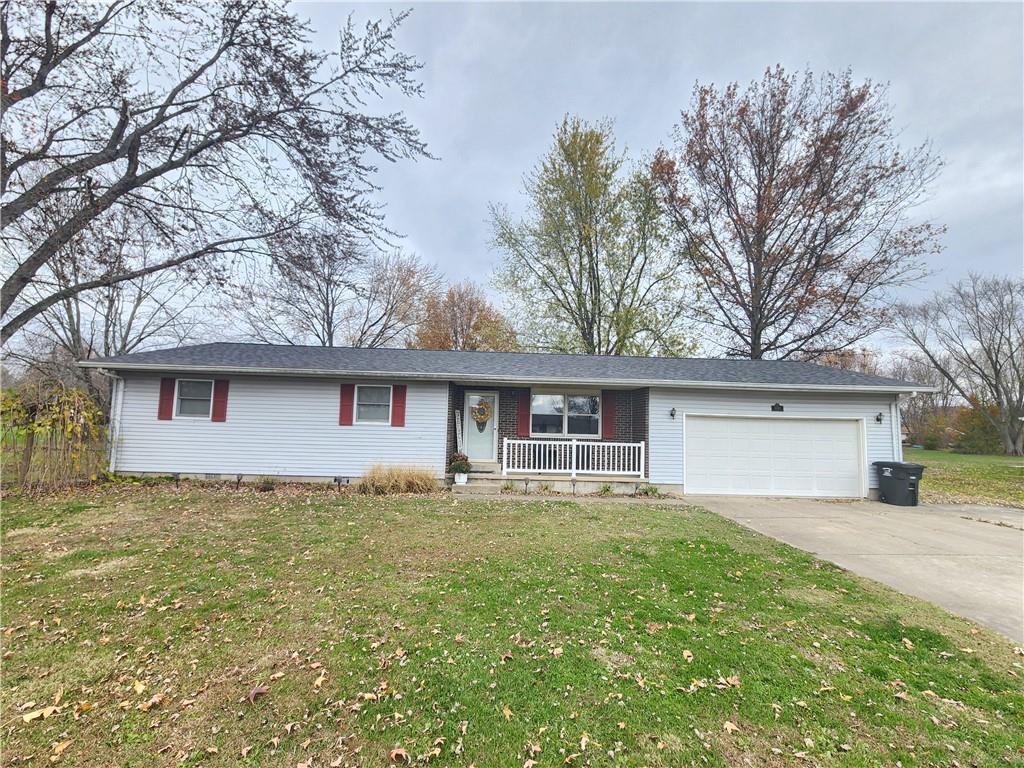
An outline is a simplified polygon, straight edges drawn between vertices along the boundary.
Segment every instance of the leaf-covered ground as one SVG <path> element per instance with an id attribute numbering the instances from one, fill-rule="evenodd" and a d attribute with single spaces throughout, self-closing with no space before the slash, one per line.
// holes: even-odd
<path id="1" fill-rule="evenodd" d="M 3 656 L 0 734 L 4 764 L 377 766 L 395 762 L 444 766 L 915 765 L 1019 765 L 1024 757 L 1024 658 L 1004 639 L 914 599 L 904 597 L 697 509 L 664 503 L 431 497 L 370 499 L 294 487 L 267 493 L 162 485 L 103 487 L 71 497 L 5 501 L 3 516 Z"/>
<path id="2" fill-rule="evenodd" d="M 925 502 L 971 503 L 992 504 L 1024 508 L 1024 457 L 1017 457 L 997 455 L 966 455 L 943 451 L 906 448 L 904 452 L 906 461 L 920 463 L 926 467 L 921 486 L 922 498 Z"/>

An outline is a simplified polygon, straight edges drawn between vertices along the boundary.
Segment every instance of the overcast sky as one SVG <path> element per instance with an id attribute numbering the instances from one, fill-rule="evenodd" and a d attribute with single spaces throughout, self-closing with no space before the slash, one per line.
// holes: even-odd
<path id="1" fill-rule="evenodd" d="M 970 269 L 1020 276 L 1024 270 L 1024 108 L 1022 3 L 994 4 L 697 4 L 610 4 L 419 4 L 399 32 L 399 45 L 423 61 L 424 98 L 401 104 L 437 158 L 384 167 L 379 175 L 390 226 L 404 235 L 407 248 L 440 265 L 452 280 L 470 277 L 486 284 L 498 256 L 489 246 L 488 202 L 500 202 L 520 210 L 522 177 L 548 148 L 554 128 L 566 111 L 588 119 L 613 118 L 619 142 L 638 158 L 665 144 L 696 82 L 749 82 L 773 64 L 819 72 L 852 68 L 855 77 L 891 83 L 890 99 L 906 145 L 929 139 L 947 164 L 920 216 L 947 227 L 943 253 L 930 262 L 936 273 L 907 298 L 960 277 Z M 351 5 L 330 3 L 297 4 L 296 12 L 311 19 L 321 45 L 331 45 Z M 383 16 L 408 6 L 367 4 L 355 6 L 357 19 Z"/>

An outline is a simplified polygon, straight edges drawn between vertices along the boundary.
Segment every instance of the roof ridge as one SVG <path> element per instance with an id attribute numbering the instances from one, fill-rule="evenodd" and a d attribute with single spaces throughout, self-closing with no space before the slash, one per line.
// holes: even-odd
<path id="1" fill-rule="evenodd" d="M 159 348 L 145 351 L 154 352 L 221 345 L 246 346 L 281 349 L 381 351 L 420 353 L 449 353 L 483 355 L 532 355 L 550 357 L 559 356 L 593 359 L 674 360 L 703 361 L 709 362 L 808 365 L 835 370 L 845 370 L 849 373 L 859 373 L 829 366 L 813 361 L 767 359 L 760 358 L 692 356 L 591 354 L 579 352 L 566 352 L 527 350 L 504 351 L 498 350 L 454 350 L 434 348 L 390 347 L 363 347 L 343 345 L 330 346 L 310 344 L 279 344 L 249 341 L 229 341 L 221 340 L 180 346 Z"/>

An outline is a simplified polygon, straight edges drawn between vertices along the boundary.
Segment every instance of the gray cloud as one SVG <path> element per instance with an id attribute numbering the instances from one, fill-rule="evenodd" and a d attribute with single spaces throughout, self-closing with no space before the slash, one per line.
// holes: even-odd
<path id="1" fill-rule="evenodd" d="M 910 295 L 940 286 L 972 269 L 1018 275 L 1024 268 L 1024 156 L 1024 51 L 1021 4 L 434 4 L 418 5 L 398 35 L 400 45 L 423 60 L 424 99 L 412 102 L 386 97 L 385 107 L 405 109 L 439 160 L 385 166 L 378 175 L 391 226 L 406 236 L 406 245 L 439 265 L 453 278 L 487 279 L 498 256 L 489 248 L 488 202 L 520 206 L 521 179 L 546 149 L 556 124 L 566 111 L 590 119 L 613 118 L 620 143 L 638 158 L 666 143 L 695 81 L 720 83 L 755 80 L 771 64 L 816 71 L 852 69 L 855 76 L 890 83 L 892 104 L 907 146 L 929 139 L 947 163 L 930 200 L 917 214 L 948 227 L 944 252 L 930 263 L 936 273 Z M 311 19 L 321 45 L 331 45 L 350 6 L 339 4 L 298 4 L 295 10 Z M 388 14 L 388 5 L 356 5 L 358 21 Z"/>

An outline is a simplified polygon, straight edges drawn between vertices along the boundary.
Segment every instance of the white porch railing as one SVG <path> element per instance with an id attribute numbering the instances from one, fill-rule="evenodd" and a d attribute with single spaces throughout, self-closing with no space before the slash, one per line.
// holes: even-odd
<path id="1" fill-rule="evenodd" d="M 643 478 L 645 465 L 645 442 L 632 443 L 571 440 L 503 439 L 502 473 L 557 474 L 570 475 L 573 479 L 578 475 L 632 476 Z"/>

